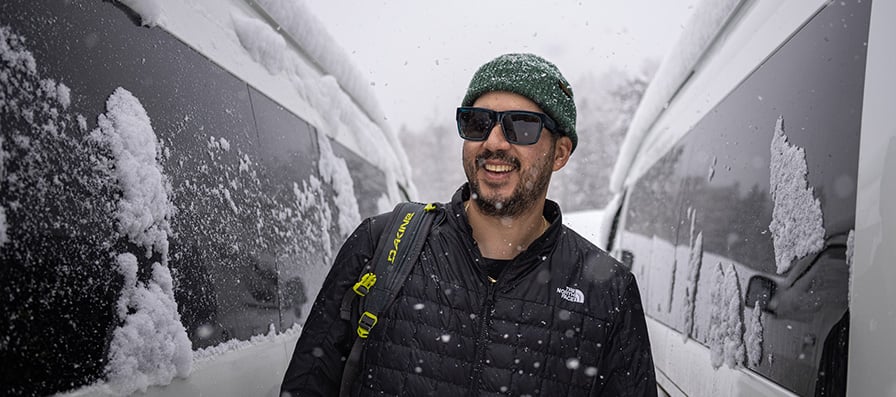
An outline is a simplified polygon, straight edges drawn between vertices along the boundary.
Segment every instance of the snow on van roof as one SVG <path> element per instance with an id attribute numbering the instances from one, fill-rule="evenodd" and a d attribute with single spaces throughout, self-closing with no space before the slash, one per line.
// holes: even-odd
<path id="1" fill-rule="evenodd" d="M 285 0 L 260 0 L 248 3 L 234 0 L 229 2 L 230 7 L 222 7 L 220 0 L 200 0 L 187 5 L 156 0 L 124 1 L 123 3 L 141 16 L 144 25 L 159 25 L 295 113 L 324 133 L 350 148 L 386 172 L 388 187 L 393 198 L 403 198 L 396 189 L 399 182 L 412 197 L 417 194 L 412 182 L 409 161 L 396 134 L 387 121 L 369 83 L 348 56 L 346 51 L 331 36 L 324 25 L 304 3 Z M 235 43 L 220 40 L 233 35 Z"/>
<path id="2" fill-rule="evenodd" d="M 163 14 L 161 0 L 119 0 L 125 5 L 141 16 L 143 26 L 148 26 L 152 27 L 164 22 L 163 21 Z"/>
<path id="3" fill-rule="evenodd" d="M 646 91 L 628 129 L 610 179 L 610 192 L 620 193 L 627 173 L 633 162 L 635 155 L 645 139 L 650 128 L 678 91 L 688 80 L 695 66 L 713 42 L 718 33 L 729 20 L 743 0 L 703 0 L 698 5 L 685 27 L 676 43 L 665 56 Z"/>

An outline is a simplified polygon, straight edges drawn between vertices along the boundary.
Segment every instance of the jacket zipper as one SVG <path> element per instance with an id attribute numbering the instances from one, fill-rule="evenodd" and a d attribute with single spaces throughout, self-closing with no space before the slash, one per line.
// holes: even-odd
<path id="1" fill-rule="evenodd" d="M 471 379 L 472 383 L 470 389 L 472 391 L 471 396 L 478 396 L 480 383 L 483 369 L 488 339 L 488 330 L 495 302 L 496 288 L 496 282 L 488 281 L 487 286 L 486 298 L 481 315 L 481 328 L 476 343 L 476 353 L 474 357 L 475 363 Z"/>

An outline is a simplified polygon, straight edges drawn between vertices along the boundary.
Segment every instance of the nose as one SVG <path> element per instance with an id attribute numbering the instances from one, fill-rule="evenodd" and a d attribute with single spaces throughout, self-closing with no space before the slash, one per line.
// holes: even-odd
<path id="1" fill-rule="evenodd" d="M 490 150 L 494 152 L 501 150 L 508 150 L 511 145 L 506 139 L 501 123 L 499 122 L 494 125 L 487 139 L 484 143 L 485 148 Z"/>

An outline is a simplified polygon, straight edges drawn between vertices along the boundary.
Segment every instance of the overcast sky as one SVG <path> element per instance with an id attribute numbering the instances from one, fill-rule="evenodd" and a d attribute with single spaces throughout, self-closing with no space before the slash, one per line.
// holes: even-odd
<path id="1" fill-rule="evenodd" d="M 609 67 L 639 69 L 646 58 L 661 59 L 677 38 L 698 0 L 667 0 L 495 1 L 473 0 L 431 1 L 368 1 L 328 0 L 306 2 L 369 80 L 391 125 L 397 130 L 403 124 L 419 130 L 438 113 L 443 114 L 447 123 L 453 123 L 454 109 L 459 103 L 473 73 L 482 64 L 500 54 L 508 52 L 534 52 L 556 63 L 575 90 L 577 78 L 589 72 L 597 74 Z"/>

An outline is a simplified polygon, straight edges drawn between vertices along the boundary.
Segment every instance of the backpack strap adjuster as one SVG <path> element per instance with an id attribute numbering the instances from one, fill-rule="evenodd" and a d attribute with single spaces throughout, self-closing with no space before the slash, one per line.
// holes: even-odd
<path id="1" fill-rule="evenodd" d="M 361 316 L 358 322 L 358 326 L 357 333 L 360 338 L 367 338 L 372 327 L 376 324 L 378 320 L 377 316 L 373 314 L 366 310 Z"/>
<path id="2" fill-rule="evenodd" d="M 363 275 L 360 280 L 352 288 L 356 294 L 362 296 L 366 296 L 372 287 L 376 282 L 376 274 L 370 272 Z"/>

